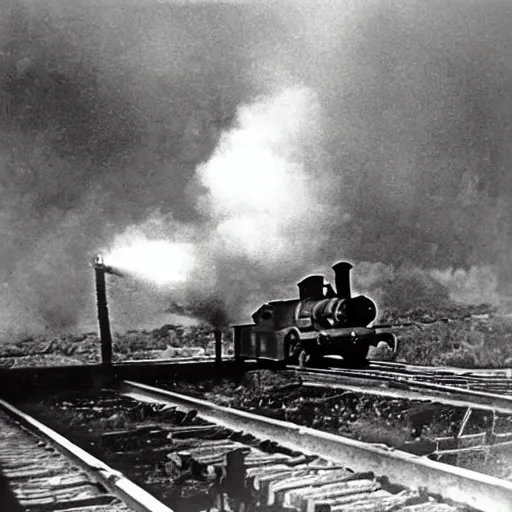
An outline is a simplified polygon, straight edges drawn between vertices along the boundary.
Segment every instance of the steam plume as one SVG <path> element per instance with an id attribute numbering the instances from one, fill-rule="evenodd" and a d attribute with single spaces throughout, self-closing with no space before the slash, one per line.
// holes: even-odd
<path id="1" fill-rule="evenodd" d="M 311 141 L 318 137 L 318 103 L 314 93 L 306 88 L 288 88 L 272 96 L 263 98 L 249 105 L 244 105 L 239 109 L 235 128 L 222 135 L 218 145 L 209 161 L 199 167 L 197 171 L 200 181 L 208 191 L 201 199 L 200 206 L 215 224 L 215 229 L 224 253 L 235 256 L 244 256 L 265 263 L 272 259 L 272 265 L 283 258 L 290 259 L 294 249 L 312 226 L 310 212 L 316 205 L 315 188 L 309 183 L 312 173 L 308 167 L 307 150 L 312 146 Z"/>
<path id="2" fill-rule="evenodd" d="M 143 279 L 150 280 L 161 286 L 184 281 L 192 266 L 193 255 L 191 246 L 187 244 L 175 244 L 161 240 L 149 240 L 144 236 L 136 236 L 130 239 L 115 241 L 113 250 L 107 254 L 105 260 L 106 264 L 123 271 L 131 273 Z"/>
<path id="3" fill-rule="evenodd" d="M 248 301 L 258 300 L 254 288 L 266 282 L 273 289 L 279 273 L 296 272 L 306 259 L 305 252 L 312 256 L 323 239 L 316 234 L 321 206 L 320 197 L 316 197 L 317 187 L 308 184 L 314 172 L 310 167 L 315 155 L 305 152 L 320 134 L 319 105 L 312 91 L 304 87 L 288 88 L 239 107 L 234 128 L 223 133 L 210 159 L 197 168 L 197 181 L 203 186 L 204 194 L 196 193 L 198 210 L 207 218 L 205 226 L 188 235 L 198 241 L 194 251 L 191 244 L 181 245 L 163 240 L 149 240 L 143 228 L 132 228 L 131 234 L 119 238 L 105 258 L 105 262 L 161 285 L 186 281 L 181 288 L 191 313 L 207 319 L 215 324 L 223 324 L 233 320 L 240 320 Z M 313 234 L 316 240 L 302 249 L 302 260 L 298 260 L 295 253 L 305 239 L 313 240 Z M 193 252 L 197 255 L 195 268 L 190 271 Z M 252 281 L 248 279 L 252 268 L 257 272 Z M 179 294 L 179 287 L 170 287 Z"/>

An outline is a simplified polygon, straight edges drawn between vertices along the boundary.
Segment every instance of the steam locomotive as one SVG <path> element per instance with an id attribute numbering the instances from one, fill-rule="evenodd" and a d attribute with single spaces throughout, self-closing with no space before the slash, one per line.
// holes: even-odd
<path id="1" fill-rule="evenodd" d="M 340 262 L 334 265 L 336 293 L 331 284 L 325 282 L 324 275 L 311 275 L 298 283 L 299 299 L 272 301 L 262 305 L 252 316 L 254 324 L 249 324 L 234 326 L 234 341 L 241 358 L 269 359 L 313 366 L 321 365 L 324 356 L 333 355 L 341 356 L 348 365 L 362 365 L 366 363 L 370 346 L 384 347 L 392 360 L 398 352 L 397 340 L 391 332 L 367 326 L 376 319 L 376 304 L 369 298 L 362 295 L 351 297 L 350 271 L 353 266 L 347 262 Z"/>

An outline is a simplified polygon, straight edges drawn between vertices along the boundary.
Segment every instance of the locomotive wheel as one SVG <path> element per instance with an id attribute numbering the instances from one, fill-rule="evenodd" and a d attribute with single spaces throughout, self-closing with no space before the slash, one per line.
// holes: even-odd
<path id="1" fill-rule="evenodd" d="M 299 337 L 298 333 L 294 331 L 290 331 L 285 338 L 285 362 L 293 364 L 297 364 L 302 367 L 304 366 L 311 367 L 319 367 L 322 365 L 323 359 L 322 355 L 311 351 L 305 348 Z"/>
<path id="2" fill-rule="evenodd" d="M 299 336 L 295 331 L 290 331 L 286 336 L 284 340 L 285 354 L 285 361 L 292 363 L 298 363 L 305 352 L 302 346 Z"/>

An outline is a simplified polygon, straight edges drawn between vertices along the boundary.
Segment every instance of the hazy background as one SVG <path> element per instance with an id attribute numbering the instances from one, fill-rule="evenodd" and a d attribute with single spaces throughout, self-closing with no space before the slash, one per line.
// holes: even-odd
<path id="1" fill-rule="evenodd" d="M 240 320 L 260 301 L 290 295 L 298 279 L 310 271 L 329 272 L 330 265 L 341 258 L 355 262 L 354 280 L 357 290 L 377 293 L 381 305 L 409 306 L 421 300 L 420 289 L 461 300 L 503 302 L 512 292 L 512 207 L 512 32 L 512 4 L 485 0 L 332 1 L 327 7 L 316 2 L 151 2 L 31 0 L 0 0 L 0 326 L 3 336 L 84 328 L 95 321 L 92 273 L 87 267 L 92 256 L 131 229 L 149 236 L 192 242 L 200 247 L 199 267 L 188 282 L 162 290 L 135 280 L 110 280 L 115 328 L 121 330 L 163 318 L 163 304 L 176 299 L 200 311 L 214 309 Z M 256 243 L 217 236 L 246 206 L 231 201 L 213 184 L 226 182 L 224 154 L 242 155 L 239 169 L 268 203 L 271 243 L 265 243 L 266 221 L 256 227 Z M 238 148 L 238 133 L 259 133 L 262 146 L 280 157 L 290 182 L 275 180 L 264 165 L 249 165 Z M 266 140 L 274 125 L 282 136 Z"/>

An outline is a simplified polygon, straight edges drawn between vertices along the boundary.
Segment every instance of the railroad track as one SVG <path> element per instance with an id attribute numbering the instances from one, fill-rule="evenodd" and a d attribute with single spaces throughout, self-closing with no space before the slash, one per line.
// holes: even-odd
<path id="1" fill-rule="evenodd" d="M 114 364 L 129 365 L 138 365 L 146 363 L 158 364 L 181 363 L 179 364 L 196 363 L 200 362 L 203 363 L 215 363 L 215 356 L 177 356 L 175 357 L 162 358 L 154 359 L 131 359 L 120 361 Z M 234 361 L 234 356 L 223 356 L 222 359 L 223 362 Z"/>
<path id="2" fill-rule="evenodd" d="M 460 505 L 488 512 L 512 510 L 512 483 L 471 471 L 451 466 L 379 445 L 369 444 L 290 423 L 220 406 L 207 401 L 133 382 L 123 381 L 120 390 L 122 394 L 135 400 L 162 405 L 195 415 L 215 426 L 250 435 L 261 440 L 272 440 L 273 444 L 295 452 L 286 456 L 282 453 L 274 460 L 262 458 L 261 454 L 247 453 L 248 466 L 242 488 L 250 490 L 250 495 L 257 505 L 268 506 L 276 504 L 299 511 L 322 512 L 351 510 L 438 511 L 451 511 L 464 509 Z M 189 452 L 186 456 L 195 454 L 200 463 L 202 454 L 206 456 L 205 464 L 212 463 L 229 470 L 229 462 L 222 457 L 242 447 L 220 445 L 216 448 L 200 446 L 197 452 Z M 458 503 L 459 507 L 434 501 L 433 494 Z M 308 462 L 302 458 L 300 464 L 294 465 L 298 457 L 314 457 Z M 383 482 L 392 482 L 402 488 L 387 487 Z M 232 479 L 226 475 L 227 490 Z M 238 469 L 230 475 L 237 474 L 241 474 Z M 239 501 L 244 496 L 235 496 Z"/>
<path id="3" fill-rule="evenodd" d="M 175 510 L 206 510 L 210 508 L 238 510 L 241 504 L 261 510 L 271 507 L 302 512 L 340 512 L 346 510 L 412 512 L 454 512 L 468 508 L 489 512 L 512 510 L 512 483 L 502 480 L 391 449 L 386 446 L 369 444 L 285 422 L 215 405 L 206 401 L 132 382 L 124 381 L 118 391 L 111 390 L 100 399 L 78 393 L 74 402 L 56 401 L 57 409 L 49 410 L 45 405 L 41 410 L 50 417 L 61 419 L 61 425 L 69 425 L 72 415 L 91 421 L 83 427 L 88 433 L 95 424 L 98 433 L 95 442 L 103 455 L 110 455 L 125 468 L 138 467 L 139 474 L 145 477 L 144 486 L 152 492 L 157 480 L 164 492 L 174 492 L 183 479 L 195 477 L 210 489 L 199 505 L 189 496 L 178 501 Z M 113 494 L 123 476 L 97 460 L 89 470 L 95 483 L 99 481 Z M 11 407 L 9 412 L 30 425 L 36 421 Z M 134 508 L 138 510 L 163 510 L 158 508 Z"/>
<path id="4" fill-rule="evenodd" d="M 121 474 L 79 448 L 66 439 L 5 401 L 0 400 L 0 473 L 3 479 L 0 500 L 0 509 L 9 512 L 28 511 L 117 512 L 173 512 L 169 509 L 145 491 L 128 480 Z"/>
<path id="5" fill-rule="evenodd" d="M 369 368 L 365 371 L 371 372 L 376 371 L 381 375 L 388 376 L 396 376 L 406 379 L 412 379 L 422 381 L 429 381 L 435 380 L 436 383 L 462 387 L 468 389 L 492 392 L 498 392 L 503 394 L 512 393 L 512 369 L 463 369 L 451 367 L 431 367 L 389 362 L 372 361 Z"/>
<path id="6" fill-rule="evenodd" d="M 473 390 L 499 393 L 504 394 L 512 394 L 512 369 L 464 369 L 452 367 L 443 367 L 423 366 L 381 361 L 371 361 L 367 368 L 330 368 L 342 375 L 351 375 L 373 379 L 383 379 L 394 380 L 398 382 L 431 382 Z"/>
<path id="7" fill-rule="evenodd" d="M 430 375 L 424 372 L 419 374 L 400 371 L 383 371 L 377 368 L 359 369 L 348 369 L 332 368 L 328 369 L 306 368 L 295 366 L 288 366 L 287 369 L 295 371 L 305 385 L 340 387 L 356 391 L 398 397 L 427 399 L 458 406 L 487 409 L 507 414 L 512 414 L 512 394 L 506 394 L 501 391 L 491 392 L 493 384 L 488 382 L 480 389 L 471 389 L 468 385 L 464 386 L 462 380 L 456 385 L 443 383 L 434 369 Z M 506 385 L 508 390 L 508 381 Z"/>
<path id="8" fill-rule="evenodd" d="M 467 375 L 479 377 L 490 376 L 488 377 L 503 378 L 512 378 L 512 368 L 495 368 L 485 369 L 462 368 L 446 366 L 439 366 L 437 367 L 421 365 L 417 365 L 388 361 L 381 361 L 373 360 L 369 362 L 371 367 L 380 368 L 384 368 L 415 373 L 420 373 L 424 372 L 429 373 L 443 374 L 460 375 Z"/>
<path id="9" fill-rule="evenodd" d="M 234 510 L 242 503 L 254 508 L 276 507 L 280 509 L 340 511 L 348 506 L 375 507 L 391 507 L 395 510 L 409 511 L 412 504 L 421 507 L 412 510 L 429 511 L 435 505 L 438 511 L 455 512 L 457 507 L 442 504 L 416 491 L 393 488 L 370 471 L 354 471 L 339 463 L 311 453 L 307 454 L 278 445 L 256 428 L 230 429 L 218 421 L 206 422 L 199 419 L 202 414 L 197 410 L 158 400 L 144 398 L 132 390 L 122 390 L 122 395 L 102 393 L 95 399 L 77 396 L 75 400 L 61 404 L 91 421 L 84 428 L 88 430 L 95 424 L 102 424 L 102 430 L 97 441 L 107 456 L 114 456 L 121 464 L 137 466 L 140 478 L 146 478 L 145 484 L 154 486 L 159 479 L 162 493 L 169 489 L 176 510 L 207 510 L 212 508 Z M 187 493 L 195 485 L 182 485 L 192 476 L 202 484 L 202 493 Z M 117 411 L 117 423 L 103 422 L 104 417 L 112 418 L 112 411 Z M 131 416 L 132 421 L 126 422 L 121 411 Z M 248 432 L 259 432 L 259 438 Z M 148 402 L 149 407 L 139 407 Z M 114 428 L 118 423 L 122 428 Z"/>

